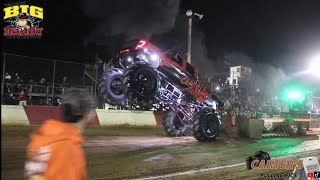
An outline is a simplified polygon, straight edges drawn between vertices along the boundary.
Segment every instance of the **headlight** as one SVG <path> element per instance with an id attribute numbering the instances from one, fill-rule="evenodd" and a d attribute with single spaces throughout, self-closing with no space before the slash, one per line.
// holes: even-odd
<path id="1" fill-rule="evenodd" d="M 159 58 L 157 54 L 152 54 L 150 57 L 150 58 L 152 61 L 156 61 L 160 59 Z"/>
<path id="2" fill-rule="evenodd" d="M 133 59 L 131 59 L 133 58 L 129 56 L 127 59 L 128 62 L 131 63 Z"/>
<path id="3" fill-rule="evenodd" d="M 152 66 L 152 67 L 157 68 L 159 66 L 160 62 L 160 58 L 157 54 L 147 50 L 145 50 L 139 54 L 138 57 L 142 60 L 146 62 Z"/>
<path id="4" fill-rule="evenodd" d="M 159 66 L 160 62 L 160 57 L 156 54 L 151 54 L 150 57 L 150 62 L 149 62 L 151 65 L 152 66 L 155 68 L 157 68 Z"/>
<path id="5" fill-rule="evenodd" d="M 140 57 L 142 60 L 147 61 L 147 59 L 145 55 L 143 54 L 141 54 Z"/>

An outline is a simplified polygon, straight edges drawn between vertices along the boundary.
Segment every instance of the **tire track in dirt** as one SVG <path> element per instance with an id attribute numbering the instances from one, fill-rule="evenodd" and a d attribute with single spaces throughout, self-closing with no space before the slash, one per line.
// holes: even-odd
<path id="1" fill-rule="evenodd" d="M 174 173 L 165 175 L 155 176 L 142 178 L 134 179 L 131 180 L 143 180 L 162 179 L 166 179 L 179 176 L 200 175 L 199 174 L 208 172 L 212 171 L 228 169 L 230 168 L 244 166 L 247 164 L 245 163 L 239 163 L 237 164 L 232 164 L 228 165 L 220 166 L 209 168 L 198 169 L 181 172 Z M 298 155 L 295 153 L 295 154 L 283 156 L 281 156 L 273 158 L 271 159 L 284 159 Z M 306 155 L 313 153 L 311 152 L 296 152 L 299 153 L 299 158 L 306 157 L 310 157 Z M 320 156 L 315 156 L 319 159 L 320 157 Z M 320 152 L 318 152 L 319 154 L 317 155 L 320 155 Z M 319 148 L 318 150 L 320 150 Z"/>

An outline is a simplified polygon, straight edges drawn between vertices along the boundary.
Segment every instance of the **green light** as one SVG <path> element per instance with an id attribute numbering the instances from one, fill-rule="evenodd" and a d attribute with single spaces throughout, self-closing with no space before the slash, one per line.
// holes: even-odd
<path id="1" fill-rule="evenodd" d="M 301 93 L 299 92 L 289 92 L 287 96 L 289 97 L 287 98 L 293 99 L 297 99 L 301 98 Z"/>

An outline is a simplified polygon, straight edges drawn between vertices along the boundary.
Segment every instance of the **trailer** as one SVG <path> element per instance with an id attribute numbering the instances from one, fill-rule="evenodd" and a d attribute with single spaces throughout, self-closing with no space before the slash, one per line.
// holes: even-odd
<path id="1" fill-rule="evenodd" d="M 284 112 L 279 115 L 275 115 L 270 117 L 266 117 L 260 118 L 265 121 L 264 122 L 264 134 L 268 135 L 269 134 L 276 134 L 284 136 L 302 136 L 307 134 L 307 132 L 312 131 L 318 131 L 320 128 L 320 115 L 319 113 L 315 113 L 295 112 Z"/>

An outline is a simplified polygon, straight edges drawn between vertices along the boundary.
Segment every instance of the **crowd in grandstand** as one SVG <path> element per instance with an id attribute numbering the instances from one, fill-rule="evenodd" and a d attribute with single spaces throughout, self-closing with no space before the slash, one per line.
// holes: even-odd
<path id="1" fill-rule="evenodd" d="M 9 73 L 7 72 L 4 77 L 4 82 L 2 91 L 3 95 L 3 97 L 2 104 L 13 105 L 27 105 L 27 97 L 29 97 L 30 93 L 34 93 L 45 96 L 51 92 L 52 92 L 51 83 L 48 83 L 45 77 L 40 78 L 38 82 L 33 79 L 28 77 L 26 73 L 18 74 L 20 73 Z M 57 93 L 59 87 L 61 88 L 68 87 L 69 85 L 69 81 L 67 76 L 64 76 L 61 80 L 55 83 L 55 93 Z M 50 104 L 48 103 L 54 104 L 54 101 L 46 102 L 40 102 L 40 104 L 38 100 L 37 105 L 41 105 Z"/>
<path id="2" fill-rule="evenodd" d="M 57 106 L 61 104 L 60 99 L 58 96 L 51 97 L 51 83 L 48 83 L 45 77 L 40 78 L 39 81 L 36 81 L 31 78 L 27 78 L 26 74 L 24 73 L 20 75 L 19 73 L 6 73 L 4 78 L 3 91 L 3 97 L 2 104 L 13 105 L 50 105 Z M 236 88 L 226 85 L 227 84 L 221 85 L 220 83 L 220 88 L 213 92 L 225 102 L 226 111 L 231 114 L 253 115 L 258 112 L 277 114 L 282 111 L 286 111 L 286 106 L 282 105 L 277 98 L 266 98 L 262 92 L 258 92 L 252 93 L 244 92 Z M 67 76 L 63 76 L 58 82 L 55 82 L 55 94 L 59 94 L 58 88 L 70 87 L 70 84 Z M 31 103 L 28 98 L 30 93 L 43 95 L 46 99 L 41 102 Z"/>
<path id="3" fill-rule="evenodd" d="M 290 105 L 290 108 L 288 102 L 280 101 L 279 97 L 270 97 L 265 95 L 262 90 L 254 92 L 249 93 L 230 86 L 227 86 L 218 90 L 214 91 L 219 97 L 221 97 L 226 104 L 226 111 L 231 114 L 250 115 L 254 115 L 258 113 L 279 114 L 281 112 L 285 112 L 289 111 L 289 109 L 298 111 L 302 111 L 316 113 L 320 108 L 320 98 L 309 96 L 311 97 L 306 96 L 303 100 Z"/>
<path id="4" fill-rule="evenodd" d="M 226 104 L 226 109 L 229 113 L 242 114 L 248 114 L 258 112 L 269 112 L 276 113 L 281 111 L 283 107 L 275 100 L 266 99 L 261 96 L 253 95 L 249 95 L 242 92 L 236 88 L 231 88 L 226 86 L 219 91 L 215 92 L 218 96 L 222 98 Z M 30 92 L 35 93 L 43 94 L 47 94 L 48 88 L 51 84 L 46 81 L 46 78 L 43 77 L 38 80 L 40 81 L 35 81 L 32 79 L 27 79 L 25 74 L 19 75 L 19 73 L 6 73 L 4 80 L 3 93 L 4 96 L 2 104 L 15 104 L 26 105 L 27 99 Z M 65 75 L 61 80 L 61 81 L 55 84 L 56 87 L 68 87 L 69 83 L 68 79 Z M 60 105 L 60 100 L 58 97 L 54 97 L 53 100 L 48 101 L 40 104 L 43 105 Z"/>
<path id="5" fill-rule="evenodd" d="M 281 104 L 278 98 L 274 97 L 272 98 L 265 95 L 264 90 L 256 89 L 243 88 L 239 88 L 235 86 L 229 86 L 229 82 L 221 79 L 217 79 L 212 81 L 212 80 L 208 81 L 208 87 L 210 87 L 210 90 L 225 102 L 225 109 L 228 113 L 232 114 L 249 115 L 253 115 L 259 112 L 277 114 L 282 111 L 286 111 L 286 106 Z"/>

